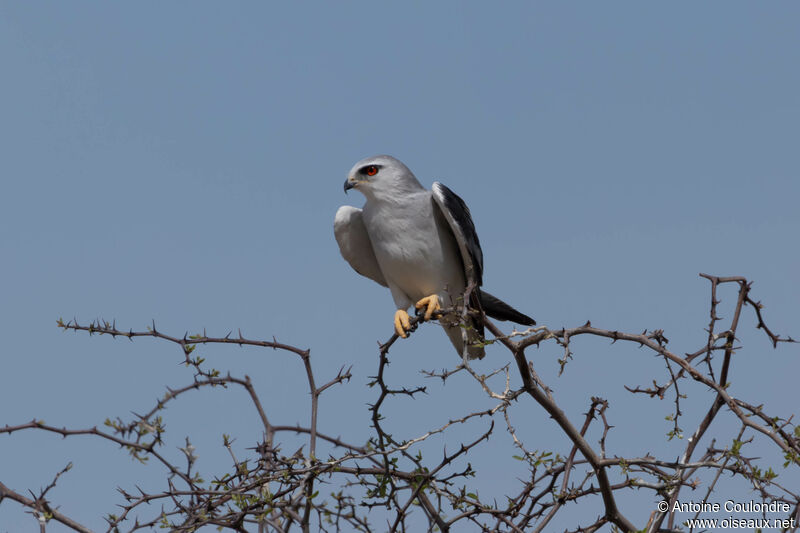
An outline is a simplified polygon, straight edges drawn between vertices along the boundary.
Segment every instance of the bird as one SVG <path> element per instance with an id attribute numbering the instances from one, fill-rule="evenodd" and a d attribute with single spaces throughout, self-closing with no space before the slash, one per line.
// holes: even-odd
<path id="1" fill-rule="evenodd" d="M 434 181 L 431 190 L 426 189 L 404 163 L 389 155 L 377 155 L 360 160 L 352 167 L 344 183 L 344 192 L 355 189 L 367 199 L 362 209 L 345 204 L 337 210 L 334 220 L 334 233 L 342 256 L 357 273 L 389 288 L 396 307 L 393 323 L 398 336 L 405 338 L 410 330 L 410 317 L 407 311 L 412 305 L 420 312 L 420 321 L 438 318 L 460 358 L 466 356 L 471 359 L 484 357 L 482 313 L 499 320 L 508 320 L 531 327 L 536 321 L 482 289 L 483 275 L 483 254 L 470 212 L 464 201 L 445 185 Z M 479 312 L 467 314 L 466 327 L 462 327 L 460 313 L 442 314 L 442 309 L 463 309 L 463 298 L 469 283 L 471 289 L 469 307 Z"/>

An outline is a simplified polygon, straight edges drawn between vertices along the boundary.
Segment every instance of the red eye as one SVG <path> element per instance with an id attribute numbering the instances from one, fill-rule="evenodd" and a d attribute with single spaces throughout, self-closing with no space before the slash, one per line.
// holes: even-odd
<path id="1" fill-rule="evenodd" d="M 367 167 L 365 171 L 368 176 L 373 176 L 377 174 L 378 172 L 378 167 L 374 165 L 372 165 Z"/>

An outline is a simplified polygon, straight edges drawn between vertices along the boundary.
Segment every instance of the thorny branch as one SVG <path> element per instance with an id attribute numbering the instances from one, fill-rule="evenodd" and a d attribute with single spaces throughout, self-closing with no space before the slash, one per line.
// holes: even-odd
<path id="1" fill-rule="evenodd" d="M 398 338 L 396 334 L 379 346 L 376 372 L 368 384 L 378 392 L 368 411 L 373 434 L 364 442 L 353 442 L 329 432 L 337 421 L 319 420 L 319 400 L 324 391 L 351 380 L 351 370 L 344 368 L 318 386 L 310 351 L 273 340 L 251 340 L 243 336 L 167 335 L 153 325 L 145 331 L 119 330 L 114 322 L 57 322 L 62 329 L 125 338 L 149 337 L 179 345 L 185 365 L 193 371 L 192 382 L 170 389 L 150 408 L 128 420 L 105 420 L 105 429 L 57 427 L 38 420 L 0 427 L 0 434 L 34 430 L 59 434 L 68 439 L 83 434 L 115 444 L 143 463 L 151 458 L 166 471 L 165 487 L 159 492 L 119 489 L 123 501 L 118 512 L 106 516 L 107 532 L 162 527 L 177 531 L 194 531 L 206 525 L 237 531 L 418 531 L 422 525 L 429 531 L 459 531 L 469 525 L 480 531 L 545 531 L 559 521 L 580 532 L 611 528 L 623 531 L 680 531 L 682 517 L 671 511 L 629 509 L 621 495 L 629 491 L 651 491 L 655 500 L 677 501 L 683 489 L 704 486 L 702 501 L 706 503 L 728 478 L 745 480 L 760 500 L 786 503 L 794 510 L 786 517 L 800 520 L 800 493 L 779 480 L 778 470 L 745 453 L 757 441 L 773 445 L 785 457 L 784 469 L 800 469 L 800 430 L 793 420 L 794 413 L 770 414 L 754 399 L 735 397 L 731 391 L 731 370 L 746 307 L 754 309 L 757 329 L 763 330 L 774 348 L 796 340 L 776 334 L 765 323 L 762 304 L 751 297 L 751 283 L 741 277 L 719 277 L 700 274 L 712 284 L 706 340 L 698 350 L 681 355 L 671 349 L 663 330 L 635 333 L 599 329 L 588 322 L 582 326 L 552 330 L 544 326 L 506 335 L 487 319 L 484 326 L 494 336 L 485 342 L 505 347 L 512 361 L 484 374 L 465 358 L 454 368 L 423 372 L 426 377 L 445 381 L 460 373 L 468 374 L 485 396 L 486 407 L 476 411 L 455 413 L 434 428 L 420 429 L 415 436 L 397 436 L 393 420 L 385 418 L 385 406 L 397 397 L 418 398 L 428 388 L 390 385 L 389 352 Z M 564 356 L 556 361 L 562 374 L 567 364 L 576 364 L 571 342 L 582 335 L 636 344 L 664 360 L 665 377 L 650 380 L 652 386 L 625 386 L 634 397 L 673 398 L 672 428 L 667 438 L 683 437 L 679 421 L 688 411 L 705 413 L 677 457 L 621 456 L 606 448 L 614 417 L 608 401 L 596 395 L 585 398 L 590 404 L 582 419 L 571 419 L 559 404 L 561 400 L 539 375 L 525 350 L 555 342 Z M 263 429 L 263 437 L 244 458 L 233 447 L 233 438 L 222 436 L 233 466 L 205 481 L 195 467 L 200 451 L 184 436 L 181 464 L 162 451 L 168 438 L 164 418 L 167 408 L 191 390 L 238 387 L 245 389 L 255 417 Z M 299 357 L 304 369 L 310 398 L 308 425 L 278 425 L 272 421 L 282 413 L 267 413 L 258 389 L 249 376 L 237 377 L 205 366 L 205 359 L 194 353 L 197 347 L 228 344 L 270 349 Z M 503 501 L 482 497 L 477 489 L 481 473 L 467 461 L 471 452 L 491 441 L 495 449 L 505 442 L 520 452 L 519 486 L 502 487 Z M 21 504 L 38 520 L 41 532 L 52 519 L 76 531 L 90 531 L 52 503 L 52 490 L 71 467 L 70 463 L 40 492 L 27 495 L 0 483 L 0 505 L 6 500 Z M 571 444 L 562 454 L 531 449 L 517 428 L 530 425 L 530 416 L 520 416 L 520 410 L 542 409 Z M 432 457 L 428 443 L 433 435 L 451 435 L 454 426 L 472 427 L 486 417 L 488 422 L 474 438 L 461 443 L 450 438 L 440 457 Z M 720 331 L 719 288 L 728 283 L 738 288 L 729 323 Z M 734 435 L 715 434 L 700 452 L 699 446 L 721 414 L 730 414 L 739 426 Z M 593 499 L 601 502 L 602 512 L 593 518 L 585 513 L 572 517 L 564 511 L 568 503 Z M 699 398 L 689 398 L 684 383 L 695 382 L 712 393 L 713 401 L 701 411 Z M 302 436 L 307 442 L 293 454 L 281 453 L 280 435 Z M 505 433 L 495 431 L 495 417 L 501 417 Z M 467 320 L 469 309 L 448 310 Z M 589 441 L 590 433 L 601 436 L 596 445 Z M 412 318 L 413 332 L 422 319 Z"/>

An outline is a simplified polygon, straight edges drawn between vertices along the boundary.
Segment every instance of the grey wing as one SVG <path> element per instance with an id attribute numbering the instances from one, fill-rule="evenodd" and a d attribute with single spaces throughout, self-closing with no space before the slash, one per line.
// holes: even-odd
<path id="1" fill-rule="evenodd" d="M 474 282 L 476 288 L 482 285 L 483 256 L 479 240 L 468 208 L 463 200 L 445 185 L 435 181 L 432 187 L 433 198 L 447 221 L 458 244 L 465 271 L 465 277 L 468 282 Z"/>
<path id="2" fill-rule="evenodd" d="M 384 276 L 377 261 L 370 239 L 363 221 L 362 210 L 351 206 L 341 206 L 335 215 L 334 228 L 335 237 L 340 249 L 341 254 L 356 272 L 384 286 L 388 286 Z"/>
<path id="3" fill-rule="evenodd" d="M 432 188 L 434 199 L 447 220 L 459 246 L 465 270 L 466 280 L 476 282 L 476 288 L 482 286 L 483 256 L 479 241 L 469 209 L 461 198 L 443 184 L 436 182 Z M 471 303 L 473 307 L 482 309 L 485 314 L 499 320 L 510 320 L 522 325 L 536 325 L 535 320 L 515 309 L 506 303 L 479 288 L 473 295 Z M 484 326 L 480 323 L 477 327 L 482 335 Z"/>

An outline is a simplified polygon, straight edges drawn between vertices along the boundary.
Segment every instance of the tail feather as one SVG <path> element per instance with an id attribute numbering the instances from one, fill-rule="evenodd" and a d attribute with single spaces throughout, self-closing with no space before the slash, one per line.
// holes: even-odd
<path id="1" fill-rule="evenodd" d="M 451 326 L 442 324 L 460 359 L 463 353 L 464 344 L 463 334 L 465 330 L 467 334 L 467 354 L 469 359 L 482 359 L 485 354 L 484 347 L 480 344 L 483 339 L 474 328 L 467 328 L 466 330 L 460 325 Z"/>
<path id="2" fill-rule="evenodd" d="M 536 324 L 534 319 L 518 311 L 506 303 L 496 297 L 481 289 L 479 292 L 481 306 L 486 315 L 495 319 L 504 321 L 509 320 L 521 325 L 532 326 Z"/>

